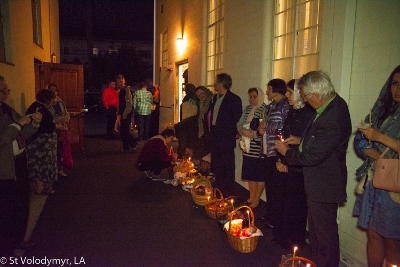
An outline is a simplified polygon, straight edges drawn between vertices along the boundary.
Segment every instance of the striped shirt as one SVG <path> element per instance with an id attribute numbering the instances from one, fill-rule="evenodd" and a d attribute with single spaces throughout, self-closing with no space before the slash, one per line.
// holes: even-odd
<path id="1" fill-rule="evenodd" d="M 261 149 L 262 147 L 262 137 L 257 136 L 257 134 L 255 134 L 256 137 L 250 139 L 250 147 L 249 152 L 247 152 L 243 151 L 243 156 L 246 156 L 256 158 L 263 158 L 264 156 Z M 237 125 L 237 129 L 242 128 L 243 124 L 246 124 L 248 116 L 252 109 L 252 105 L 247 105 L 249 106 L 246 106 L 240 119 Z M 258 120 L 262 117 L 262 113 L 263 113 L 267 105 L 263 103 L 254 113 L 254 115 L 253 119 L 258 119 Z"/>
<path id="2" fill-rule="evenodd" d="M 269 104 L 265 110 L 266 128 L 266 132 L 263 137 L 263 153 L 268 157 L 272 157 L 277 155 L 274 145 L 275 140 L 277 140 L 277 136 L 276 133 L 277 129 L 283 129 L 284 123 L 289 112 L 290 106 L 286 97 L 284 97 L 278 102 L 273 101 Z"/>

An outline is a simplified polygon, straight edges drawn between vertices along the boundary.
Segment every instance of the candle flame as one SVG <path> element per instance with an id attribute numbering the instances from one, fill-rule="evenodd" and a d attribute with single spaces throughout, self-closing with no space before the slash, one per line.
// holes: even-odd
<path id="1" fill-rule="evenodd" d="M 311 265 L 309 263 L 305 266 L 307 267 L 310 267 Z"/>

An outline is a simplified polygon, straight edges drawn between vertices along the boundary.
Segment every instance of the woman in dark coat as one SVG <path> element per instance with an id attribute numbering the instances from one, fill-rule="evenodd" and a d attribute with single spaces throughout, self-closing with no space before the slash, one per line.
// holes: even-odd
<path id="1" fill-rule="evenodd" d="M 53 184 L 57 179 L 58 172 L 57 163 L 57 135 L 55 130 L 64 128 L 61 124 L 55 124 L 53 121 L 53 117 L 49 110 L 55 103 L 56 97 L 55 93 L 46 89 L 41 89 L 36 96 L 36 100 L 27 110 L 26 114 L 32 114 L 38 111 L 42 114 L 42 120 L 36 134 L 32 136 L 27 145 L 29 178 L 35 180 L 35 192 L 38 194 L 49 194 L 54 193 Z"/>

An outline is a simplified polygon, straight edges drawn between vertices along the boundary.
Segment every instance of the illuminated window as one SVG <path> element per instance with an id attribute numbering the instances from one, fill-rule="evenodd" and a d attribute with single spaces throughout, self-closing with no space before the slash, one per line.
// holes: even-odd
<path id="1" fill-rule="evenodd" d="M 309 71 L 318 69 L 319 53 L 319 38 L 320 0 L 276 0 L 274 31 L 274 53 L 273 57 L 274 63 L 274 77 L 278 77 L 289 81 L 293 77 L 298 78 Z"/>
<path id="2" fill-rule="evenodd" d="M 31 0 L 32 6 L 32 15 L 33 35 L 33 40 L 37 45 L 42 46 L 43 45 L 42 40 L 42 34 L 41 15 L 41 0 Z"/>
<path id="3" fill-rule="evenodd" d="M 161 66 L 167 68 L 168 68 L 168 31 L 166 31 L 162 33 L 161 40 Z"/>
<path id="4" fill-rule="evenodd" d="M 10 22 L 9 15 L 8 0 L 0 0 L 0 61 L 2 62 L 6 62 L 11 63 L 12 61 L 10 30 Z"/>
<path id="5" fill-rule="evenodd" d="M 223 58 L 224 36 L 224 0 L 209 0 L 208 5 L 208 20 L 207 27 L 208 25 L 207 38 L 207 80 L 206 82 L 208 87 L 212 87 L 214 83 L 215 75 L 222 72 L 223 66 Z"/>

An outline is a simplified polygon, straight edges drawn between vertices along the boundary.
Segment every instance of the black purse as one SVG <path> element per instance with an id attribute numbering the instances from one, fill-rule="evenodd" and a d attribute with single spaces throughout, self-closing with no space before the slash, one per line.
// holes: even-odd
<path id="1" fill-rule="evenodd" d="M 250 129 L 254 131 L 257 131 L 260 124 L 259 118 L 253 118 L 251 122 L 250 123 Z"/>

